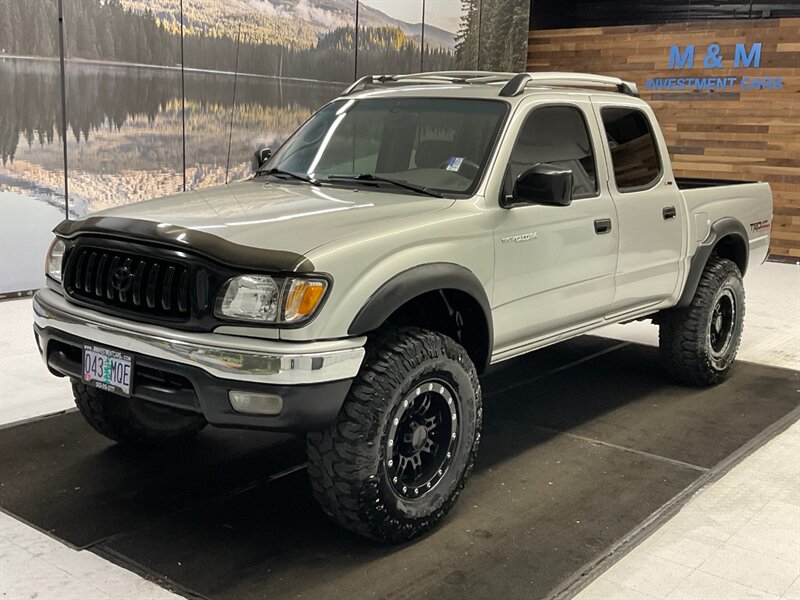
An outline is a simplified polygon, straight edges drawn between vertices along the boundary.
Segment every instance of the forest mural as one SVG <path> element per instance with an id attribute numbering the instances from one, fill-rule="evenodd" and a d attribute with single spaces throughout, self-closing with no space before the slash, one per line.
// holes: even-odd
<path id="1" fill-rule="evenodd" d="M 529 2 L 525 0 L 405 0 L 221 0 L 0 0 L 0 221 L 3 227 L 0 269 L 0 294 L 41 286 L 40 263 L 55 222 L 125 203 L 248 177 L 248 157 L 259 142 L 276 147 L 313 112 L 361 74 L 463 69 L 522 71 L 526 59 Z M 58 10 L 63 10 L 66 105 L 62 107 Z M 65 197 L 62 114 L 65 118 L 69 195 Z M 8 259 L 22 248 L 30 264 Z"/>

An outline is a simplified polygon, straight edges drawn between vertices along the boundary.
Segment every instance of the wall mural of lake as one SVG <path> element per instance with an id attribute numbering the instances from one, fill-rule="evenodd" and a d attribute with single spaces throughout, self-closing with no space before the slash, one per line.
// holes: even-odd
<path id="1" fill-rule="evenodd" d="M 260 142 L 275 148 L 320 106 L 334 97 L 358 75 L 460 69 L 523 70 L 526 58 L 529 2 L 525 0 L 383 0 L 323 0 L 184 0 L 182 15 L 180 0 L 0 0 L 0 213 L 4 225 L 0 251 L 4 257 L 23 254 L 30 260 L 0 262 L 0 295 L 36 288 L 44 283 L 39 268 L 54 224 L 62 217 L 74 218 L 115 206 L 181 191 L 185 180 L 187 189 L 231 182 L 249 177 L 249 156 Z M 68 199 L 65 195 L 58 19 L 59 1 L 64 15 Z M 184 54 L 181 62 L 181 21 L 184 27 Z"/>

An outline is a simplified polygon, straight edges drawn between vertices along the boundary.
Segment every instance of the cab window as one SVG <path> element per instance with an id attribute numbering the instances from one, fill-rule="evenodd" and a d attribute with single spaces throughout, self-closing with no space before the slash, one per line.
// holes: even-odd
<path id="1" fill-rule="evenodd" d="M 595 158 L 587 125 L 582 111 L 575 106 L 546 106 L 534 109 L 527 117 L 515 143 L 509 162 L 504 193 L 508 195 L 512 191 L 513 183 L 524 170 L 537 164 L 550 164 L 571 170 L 573 174 L 573 198 L 578 199 L 594 196 L 598 193 Z"/>
<path id="2" fill-rule="evenodd" d="M 630 192 L 650 188 L 660 179 L 662 170 L 657 143 L 648 119 L 644 113 L 635 109 L 616 107 L 602 109 L 601 115 L 607 137 L 613 165 L 616 187 L 621 192 Z"/>

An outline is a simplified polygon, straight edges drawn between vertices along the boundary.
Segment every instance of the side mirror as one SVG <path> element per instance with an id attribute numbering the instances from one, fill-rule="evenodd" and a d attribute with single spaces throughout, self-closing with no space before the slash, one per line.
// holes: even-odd
<path id="1" fill-rule="evenodd" d="M 270 148 L 263 144 L 258 147 L 258 148 L 254 153 L 251 159 L 251 167 L 253 172 L 256 172 L 267 161 L 271 158 L 272 152 Z"/>
<path id="2" fill-rule="evenodd" d="M 512 195 L 505 204 L 508 207 L 519 205 L 539 204 L 561 206 L 568 206 L 572 203 L 573 180 L 573 174 L 571 170 L 562 168 L 551 164 L 540 163 L 523 171 L 517 178 L 514 184 Z"/>

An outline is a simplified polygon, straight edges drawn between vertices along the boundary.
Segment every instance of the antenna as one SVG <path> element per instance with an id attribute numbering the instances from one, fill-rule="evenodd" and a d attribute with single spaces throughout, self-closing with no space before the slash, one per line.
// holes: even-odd
<path id="1" fill-rule="evenodd" d="M 356 0 L 355 11 L 355 21 L 354 44 L 354 81 L 358 80 L 358 57 L 359 35 L 359 8 L 360 4 L 359 0 Z"/>
<path id="2" fill-rule="evenodd" d="M 225 175 L 225 183 L 228 184 L 229 180 L 229 171 L 231 154 L 233 125 L 236 105 L 236 94 L 238 75 L 239 53 L 240 47 L 241 27 L 241 23 L 240 21 L 237 36 L 235 66 L 232 104 L 230 122 L 229 139 Z"/>
<path id="3" fill-rule="evenodd" d="M 183 0 L 180 0 L 180 12 L 181 16 L 180 25 L 180 44 L 181 66 L 181 104 L 182 126 L 182 169 L 183 191 L 185 192 L 187 188 L 186 169 L 186 119 L 185 66 L 184 43 L 184 11 Z"/>
<path id="4" fill-rule="evenodd" d="M 64 169 L 64 187 L 65 209 L 65 219 L 69 219 L 69 195 L 68 178 L 67 119 L 65 59 L 64 21 L 63 0 L 58 0 L 59 43 L 59 47 L 61 88 L 61 131 Z"/>

